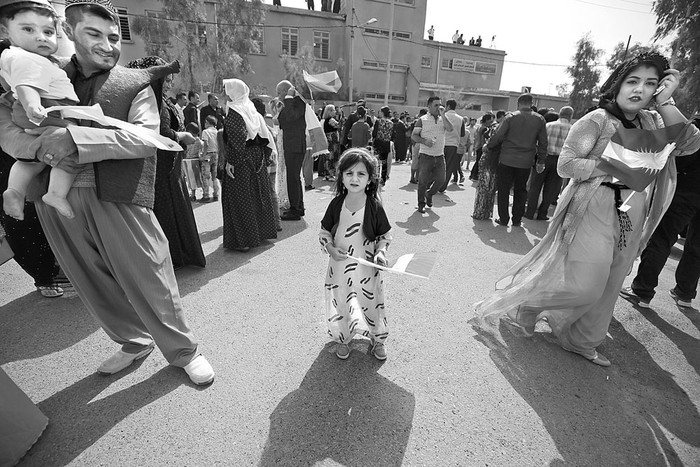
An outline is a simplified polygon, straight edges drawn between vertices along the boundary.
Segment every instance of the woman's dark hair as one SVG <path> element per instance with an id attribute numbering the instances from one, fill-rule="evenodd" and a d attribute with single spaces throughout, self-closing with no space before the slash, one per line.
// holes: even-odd
<path id="1" fill-rule="evenodd" d="M 380 200 L 378 190 L 379 170 L 378 172 L 379 163 L 378 159 L 365 149 L 359 148 L 352 148 L 345 151 L 341 156 L 338 164 L 336 184 L 334 190 L 337 196 L 343 196 L 347 194 L 347 189 L 343 183 L 343 173 L 358 163 L 363 163 L 367 169 L 369 180 L 368 184 L 365 190 L 367 196 L 376 200 Z"/>
<path id="2" fill-rule="evenodd" d="M 662 55 L 656 52 L 644 52 L 624 62 L 617 67 L 606 81 L 600 88 L 601 97 L 610 100 L 614 100 L 619 92 L 623 82 L 631 72 L 641 66 L 648 66 L 656 68 L 659 80 L 664 77 L 665 71 L 669 69 L 669 64 L 667 59 Z"/>
<path id="3" fill-rule="evenodd" d="M 388 106 L 384 106 L 380 108 L 380 112 L 386 117 L 388 118 L 391 114 L 391 111 L 389 107 Z"/>
<path id="4" fill-rule="evenodd" d="M 483 115 L 480 121 L 482 124 L 494 119 L 494 115 L 490 112 Z"/>

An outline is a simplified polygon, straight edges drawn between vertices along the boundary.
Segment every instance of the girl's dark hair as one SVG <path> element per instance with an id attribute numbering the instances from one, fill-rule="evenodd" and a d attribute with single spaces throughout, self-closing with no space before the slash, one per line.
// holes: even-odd
<path id="1" fill-rule="evenodd" d="M 367 196 L 376 200 L 380 200 L 378 191 L 379 181 L 379 170 L 378 172 L 379 163 L 378 159 L 365 149 L 359 148 L 352 148 L 345 151 L 341 156 L 338 165 L 336 183 L 334 190 L 337 196 L 343 196 L 347 194 L 347 189 L 343 183 L 343 173 L 355 165 L 360 162 L 364 164 L 368 172 L 369 182 L 365 190 Z"/>

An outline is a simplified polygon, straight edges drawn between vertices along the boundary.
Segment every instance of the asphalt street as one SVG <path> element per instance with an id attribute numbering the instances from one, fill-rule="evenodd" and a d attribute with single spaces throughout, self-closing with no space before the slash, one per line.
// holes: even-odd
<path id="1" fill-rule="evenodd" d="M 489 295 L 498 276 L 539 241 L 546 232 L 547 222 L 525 220 L 519 229 L 471 219 L 475 187 L 450 185 L 446 195 L 436 195 L 433 209 L 422 215 L 416 211 L 416 185 L 409 184 L 409 167 L 396 164 L 382 196 L 395 234 L 388 260 L 406 253 L 436 251 L 438 260 L 429 280 L 396 275 L 385 275 L 387 312 L 390 326 L 387 361 L 379 362 L 369 354 L 368 340 L 355 339 L 349 360 L 337 360 L 324 327 L 323 286 L 327 260 L 316 241 L 320 221 L 332 195 L 328 181 L 315 180 L 316 189 L 305 193 L 307 215 L 302 221 L 286 222 L 277 240 L 245 253 L 223 250 L 220 204 L 194 204 L 208 266 L 204 269 L 187 268 L 176 273 L 191 326 L 201 340 L 201 350 L 218 372 L 214 384 L 203 389 L 192 385 L 183 370 L 169 367 L 158 350 L 120 374 L 107 377 L 94 373 L 100 363 L 118 349 L 93 320 L 74 292 L 57 299 L 43 299 L 34 289 L 31 279 L 12 261 L 0 267 L 0 365 L 50 419 L 50 425 L 20 466 L 172 465 L 177 466 L 535 466 L 700 465 L 700 311 L 678 308 L 667 294 L 683 245 L 678 243 L 662 275 L 651 310 L 643 310 L 619 299 L 607 340 L 599 349 L 613 364 L 605 369 L 560 349 L 544 331 L 529 339 L 512 336 L 503 326 L 483 330 L 472 326 L 473 303 Z"/>

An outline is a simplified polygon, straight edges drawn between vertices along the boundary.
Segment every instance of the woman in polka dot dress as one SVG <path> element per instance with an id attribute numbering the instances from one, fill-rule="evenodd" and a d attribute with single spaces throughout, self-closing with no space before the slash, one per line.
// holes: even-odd
<path id="1" fill-rule="evenodd" d="M 249 97 L 249 88 L 243 81 L 236 79 L 226 79 L 224 84 L 228 98 L 228 111 L 224 124 L 225 158 L 225 174 L 222 181 L 223 240 L 224 248 L 242 251 L 259 246 L 264 240 L 277 238 L 274 213 L 269 187 L 267 167 L 270 153 L 276 151 L 273 139 L 262 116 L 258 113 Z"/>
<path id="2" fill-rule="evenodd" d="M 385 312 L 383 278 L 380 269 L 360 264 L 349 256 L 360 257 L 381 265 L 387 265 L 386 252 L 391 240 L 390 225 L 378 195 L 378 160 L 364 149 L 354 148 L 345 152 L 340 159 L 336 184 L 336 195 L 330 204 L 321 222 L 322 226 L 319 236 L 321 245 L 330 256 L 325 283 L 325 296 L 328 331 L 330 336 L 337 342 L 336 351 L 337 357 L 344 360 L 350 356 L 349 344 L 355 334 L 360 334 L 371 339 L 373 356 L 380 360 L 386 359 L 385 342 L 388 336 L 388 326 Z"/>

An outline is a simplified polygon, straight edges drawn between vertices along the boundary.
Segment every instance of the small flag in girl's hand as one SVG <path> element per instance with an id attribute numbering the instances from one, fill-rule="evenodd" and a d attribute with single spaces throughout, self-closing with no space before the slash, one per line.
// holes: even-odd
<path id="1" fill-rule="evenodd" d="M 435 264 L 437 255 L 437 252 L 427 252 L 425 253 L 413 253 L 404 255 L 398 258 L 393 267 L 384 267 L 364 259 L 350 256 L 352 259 L 357 261 L 361 264 L 374 267 L 389 272 L 395 273 L 428 279 L 429 275 Z"/>

